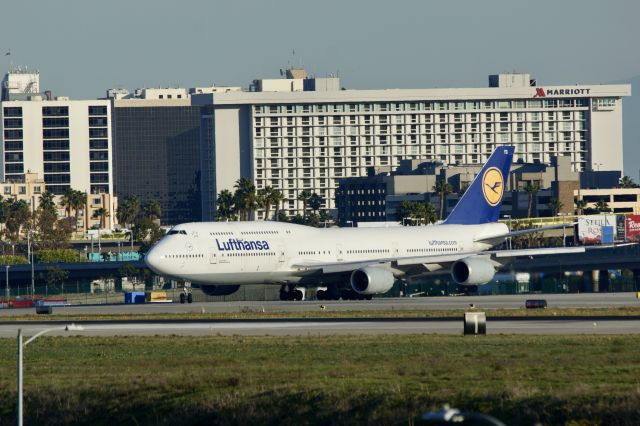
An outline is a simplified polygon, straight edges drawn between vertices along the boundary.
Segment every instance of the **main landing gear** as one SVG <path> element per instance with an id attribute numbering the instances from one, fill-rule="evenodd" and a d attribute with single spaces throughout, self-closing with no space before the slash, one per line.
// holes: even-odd
<path id="1" fill-rule="evenodd" d="M 294 300 L 299 301 L 303 300 L 305 295 L 304 293 L 304 289 L 299 289 L 292 285 L 282 285 L 280 291 L 280 301 L 292 301 Z"/>

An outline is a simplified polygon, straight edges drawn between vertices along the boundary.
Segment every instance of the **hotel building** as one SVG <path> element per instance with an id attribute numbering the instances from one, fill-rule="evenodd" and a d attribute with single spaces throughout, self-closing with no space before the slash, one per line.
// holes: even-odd
<path id="1" fill-rule="evenodd" d="M 283 210 L 290 215 L 302 212 L 302 202 L 297 200 L 298 194 L 305 189 L 322 195 L 327 209 L 335 209 L 335 191 L 341 178 L 365 176 L 367 167 L 397 167 L 403 159 L 417 159 L 438 161 L 451 165 L 483 164 L 497 145 L 507 144 L 516 146 L 514 161 L 550 163 L 554 156 L 568 157 L 573 171 L 622 170 L 622 98 L 631 94 L 630 85 L 606 85 L 540 86 L 526 74 L 503 74 L 489 76 L 489 88 L 342 90 L 338 78 L 314 78 L 288 73 L 287 78 L 272 80 L 256 80 L 250 90 L 192 95 L 192 104 L 202 106 L 201 140 L 203 220 L 214 218 L 216 195 L 223 189 L 231 189 L 240 176 L 250 177 L 259 189 L 269 185 L 282 191 L 286 199 Z"/>

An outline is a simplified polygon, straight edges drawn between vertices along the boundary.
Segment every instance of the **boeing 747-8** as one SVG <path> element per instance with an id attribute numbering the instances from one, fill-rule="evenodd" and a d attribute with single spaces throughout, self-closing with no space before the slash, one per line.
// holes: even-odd
<path id="1" fill-rule="evenodd" d="M 450 271 L 455 282 L 462 285 L 481 285 L 489 282 L 497 270 L 503 267 L 515 256 L 576 252 L 584 251 L 583 247 L 491 251 L 493 247 L 505 241 L 507 237 L 540 230 L 538 229 L 510 232 L 507 226 L 497 221 L 513 154 L 513 146 L 503 146 L 496 149 L 443 224 L 414 227 L 362 228 L 317 228 L 287 223 L 265 221 L 188 223 L 175 226 L 145 256 L 146 263 L 155 273 L 171 278 L 188 281 L 210 295 L 232 294 L 243 284 L 268 284 L 281 285 L 281 298 L 285 300 L 302 299 L 302 292 L 295 287 L 323 287 L 317 294 L 319 299 L 364 298 L 390 290 L 396 280 Z"/>

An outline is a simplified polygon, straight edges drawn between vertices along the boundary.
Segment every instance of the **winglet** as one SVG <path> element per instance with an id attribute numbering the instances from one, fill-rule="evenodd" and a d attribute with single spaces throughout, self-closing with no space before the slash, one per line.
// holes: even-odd
<path id="1" fill-rule="evenodd" d="M 505 189 L 506 182 L 513 158 L 514 146 L 499 146 L 495 150 L 448 217 L 443 224 L 480 224 L 494 222 L 498 219 Z"/>

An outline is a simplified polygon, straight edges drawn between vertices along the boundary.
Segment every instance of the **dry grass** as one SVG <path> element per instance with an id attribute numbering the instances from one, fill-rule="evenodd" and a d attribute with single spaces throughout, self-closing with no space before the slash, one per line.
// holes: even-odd
<path id="1" fill-rule="evenodd" d="M 0 317 L 0 322 L 9 321 L 46 321 L 50 320 L 65 321 L 122 320 L 192 320 L 243 319 L 304 318 L 314 319 L 323 318 L 450 318 L 454 317 L 460 318 L 465 310 L 371 310 L 349 311 L 331 311 L 330 308 L 324 311 L 317 309 L 299 312 L 287 311 L 280 311 L 264 312 L 260 309 L 246 309 L 240 308 L 240 312 L 228 313 L 169 313 L 147 314 L 69 315 L 60 314 L 48 315 L 38 315 L 34 314 Z M 630 316 L 640 316 L 640 306 L 638 307 L 597 308 L 538 309 L 483 309 L 488 318 L 493 317 L 529 317 L 552 316 L 617 316 L 621 317 Z"/>

